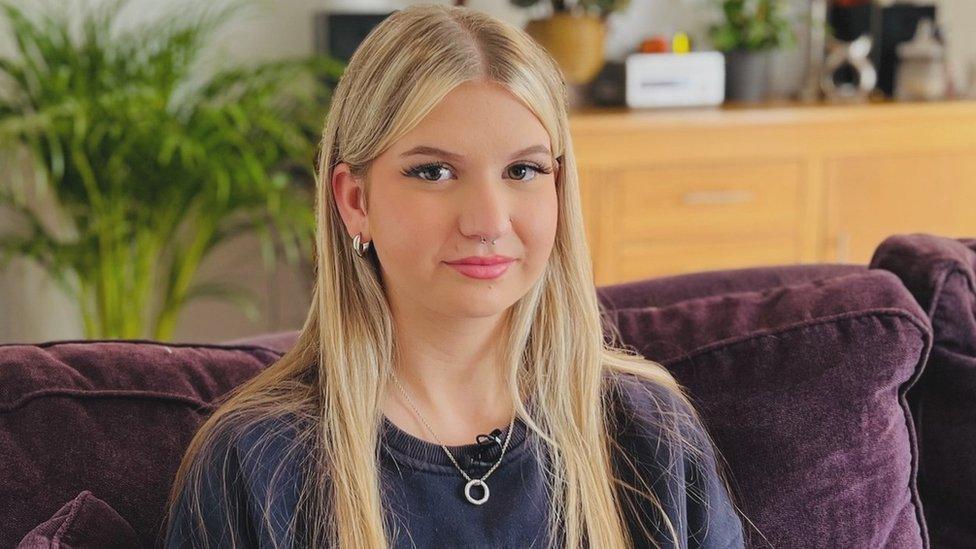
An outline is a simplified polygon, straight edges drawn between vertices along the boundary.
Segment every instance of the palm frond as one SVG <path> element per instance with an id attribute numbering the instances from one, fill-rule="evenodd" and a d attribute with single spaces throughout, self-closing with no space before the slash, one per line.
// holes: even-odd
<path id="1" fill-rule="evenodd" d="M 37 167 L 37 185 L 45 185 L 77 233 L 74 242 L 59 242 L 34 231 L 26 237 L 5 238 L 6 253 L 34 257 L 78 286 L 92 337 L 130 333 L 142 322 L 144 335 L 170 336 L 177 312 L 191 294 L 193 276 L 204 255 L 220 243 L 248 231 L 260 235 L 263 264 L 272 269 L 281 247 L 288 262 L 310 252 L 314 224 L 311 198 L 302 190 L 314 175 L 314 151 L 333 87 L 344 70 L 343 62 L 324 56 L 228 66 L 214 70 L 204 65 L 204 55 L 220 28 L 243 13 L 254 0 L 227 0 L 180 8 L 145 23 L 123 28 L 121 13 L 132 6 L 131 0 L 111 0 L 86 9 L 77 22 L 57 10 L 29 15 L 8 0 L 0 0 L 0 13 L 10 24 L 16 49 L 12 56 L 0 59 L 0 148 L 26 148 Z M 128 304 L 158 301 L 157 317 L 141 322 L 124 309 Z M 145 253 L 158 254 L 152 262 Z"/>

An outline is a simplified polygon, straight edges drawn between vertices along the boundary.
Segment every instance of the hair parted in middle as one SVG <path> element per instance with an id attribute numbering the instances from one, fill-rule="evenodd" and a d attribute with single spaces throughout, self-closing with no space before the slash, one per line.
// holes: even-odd
<path id="1" fill-rule="evenodd" d="M 358 258 L 330 187 L 334 167 L 344 161 L 363 182 L 365 206 L 368 210 L 371 161 L 414 127 L 456 86 L 471 81 L 501 85 L 530 109 L 548 132 L 552 153 L 559 166 L 557 181 L 558 219 L 554 245 L 546 269 L 529 291 L 507 311 L 507 330 L 502 344 L 507 385 L 539 460 L 543 460 L 553 500 L 550 529 L 552 547 L 628 547 L 632 543 L 623 510 L 636 508 L 639 497 L 661 513 L 636 526 L 661 524 L 665 535 L 681 546 L 675 517 L 667 517 L 649 485 L 655 479 L 640 479 L 640 486 L 628 485 L 614 468 L 612 456 L 624 452 L 613 436 L 617 429 L 610 406 L 620 379 L 637 379 L 661 414 L 654 434 L 700 458 L 711 437 L 695 437 L 689 425 L 700 420 L 684 389 L 664 367 L 614 343 L 620 340 L 612 322 L 604 322 L 597 296 L 583 222 L 578 174 L 569 131 L 566 82 L 551 56 L 519 28 L 471 8 L 419 3 L 394 12 L 375 27 L 355 51 L 335 90 L 320 145 L 317 174 L 316 272 L 312 301 L 297 343 L 279 360 L 228 395 L 195 435 L 178 471 L 169 502 L 171 508 L 181 492 L 200 494 L 201 468 L 259 423 L 276 425 L 263 436 L 287 435 L 307 478 L 297 499 L 302 510 L 289 527 L 308 529 L 304 538 L 311 547 L 387 548 L 399 525 L 385 519 L 379 476 L 379 443 L 382 425 L 381 405 L 397 354 L 397 339 L 375 252 Z M 269 510 L 272 499 L 283 497 L 272 487 L 262 505 Z M 632 456 L 618 456 L 634 468 Z"/>

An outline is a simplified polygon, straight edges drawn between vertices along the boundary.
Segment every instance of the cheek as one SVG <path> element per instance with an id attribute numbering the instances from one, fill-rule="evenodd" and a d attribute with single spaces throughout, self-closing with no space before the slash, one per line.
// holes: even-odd
<path id="1" fill-rule="evenodd" d="M 530 200 L 522 201 L 526 208 L 521 214 L 525 242 L 534 264 L 543 264 L 547 261 L 554 243 L 558 219 L 558 202 L 555 189 L 553 188 Z"/>
<path id="2" fill-rule="evenodd" d="M 435 202 L 416 194 L 406 193 L 388 192 L 382 194 L 378 193 L 374 198 L 373 209 L 370 215 L 371 232 L 384 249 L 384 255 L 397 258 L 412 258 L 411 263 L 416 263 L 416 259 L 430 253 L 432 243 L 438 242 L 443 231 L 443 207 L 438 208 Z"/>

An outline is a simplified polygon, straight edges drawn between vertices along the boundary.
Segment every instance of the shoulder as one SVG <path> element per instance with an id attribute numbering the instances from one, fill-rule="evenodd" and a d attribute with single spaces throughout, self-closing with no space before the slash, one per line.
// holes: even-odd
<path id="1" fill-rule="evenodd" d="M 262 417 L 221 421 L 210 429 L 196 457 L 197 465 L 203 470 L 212 472 L 230 467 L 230 472 L 249 477 L 270 463 L 280 462 L 287 454 L 293 453 L 290 447 L 297 441 L 296 430 L 293 424 L 283 418 L 266 416 Z"/>
<path id="2" fill-rule="evenodd" d="M 264 417 L 256 421 L 219 423 L 208 435 L 193 463 L 199 481 L 185 487 L 176 510 L 170 536 L 174 540 L 198 539 L 219 540 L 243 539 L 259 543 L 289 539 L 299 494 L 304 453 L 297 450 L 294 424 L 279 418 Z"/>
<path id="3" fill-rule="evenodd" d="M 716 450 L 708 433 L 691 404 L 674 390 L 649 379 L 631 374 L 616 374 L 611 381 L 613 414 L 613 439 L 617 445 L 614 460 L 620 479 L 640 491 L 652 491 L 658 502 L 690 547 L 744 547 L 741 522 L 734 509 L 725 485 L 720 477 Z M 630 520 L 633 535 L 640 538 L 647 533 L 641 528 L 648 520 L 640 518 L 660 515 L 648 502 L 630 493 L 625 496 L 640 513 Z M 657 537 L 662 534 L 661 523 L 652 522 Z"/>
<path id="4" fill-rule="evenodd" d="M 285 457 L 296 452 L 295 446 L 301 443 L 300 431 L 303 427 L 297 423 L 293 416 L 264 416 L 248 420 L 239 427 L 230 430 L 233 434 L 233 448 L 241 458 L 242 464 L 246 463 L 251 464 L 257 461 L 266 461 L 265 457 L 276 459 Z"/>
<path id="5" fill-rule="evenodd" d="M 696 434 L 701 429 L 694 408 L 673 389 L 643 377 L 627 373 L 610 373 L 609 384 L 611 413 L 618 429 L 626 432 L 637 431 L 646 436 L 653 434 L 667 436 L 670 432 L 685 437 Z"/>
<path id="6" fill-rule="evenodd" d="M 251 500 L 265 504 L 290 506 L 294 504 L 294 496 L 297 492 L 302 470 L 307 464 L 311 454 L 303 445 L 299 425 L 290 417 L 263 417 L 249 422 L 236 431 L 229 443 L 229 449 L 235 456 L 235 461 L 239 466 L 242 480 Z"/>
<path id="7" fill-rule="evenodd" d="M 622 449 L 658 467 L 672 469 L 677 461 L 683 470 L 690 467 L 715 469 L 715 449 L 711 438 L 692 402 L 674 389 L 644 377 L 626 373 L 612 374 L 610 382 L 610 409 L 612 430 Z"/>

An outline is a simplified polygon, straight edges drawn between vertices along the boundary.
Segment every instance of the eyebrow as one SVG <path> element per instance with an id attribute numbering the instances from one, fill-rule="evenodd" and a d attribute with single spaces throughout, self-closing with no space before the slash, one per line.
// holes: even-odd
<path id="1" fill-rule="evenodd" d="M 462 155 L 431 146 L 421 145 L 413 148 L 401 154 L 401 158 L 414 155 L 420 155 L 441 156 L 456 160 L 462 158 Z M 543 145 L 534 145 L 513 153 L 512 159 L 522 156 L 534 153 L 538 153 L 551 154 L 549 148 Z"/>

